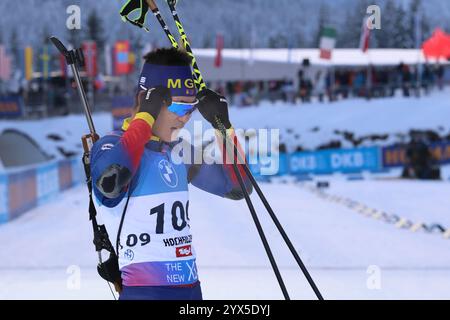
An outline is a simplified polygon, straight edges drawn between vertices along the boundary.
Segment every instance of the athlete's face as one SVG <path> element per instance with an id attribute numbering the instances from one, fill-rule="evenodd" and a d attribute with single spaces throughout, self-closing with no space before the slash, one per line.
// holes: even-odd
<path id="1" fill-rule="evenodd" d="M 179 130 L 184 127 L 186 123 L 190 120 L 192 114 L 187 114 L 183 116 L 179 116 L 176 114 L 168 110 L 168 106 L 164 106 L 161 110 L 153 126 L 152 130 L 154 135 L 158 136 L 162 141 L 168 142 L 175 141 L 178 135 Z M 195 97 L 185 96 L 176 96 L 172 98 L 173 102 L 178 102 L 191 103 L 195 101 Z"/>

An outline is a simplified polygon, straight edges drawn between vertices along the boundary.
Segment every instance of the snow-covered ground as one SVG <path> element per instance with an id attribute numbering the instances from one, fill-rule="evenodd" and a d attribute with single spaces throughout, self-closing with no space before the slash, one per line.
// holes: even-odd
<path id="1" fill-rule="evenodd" d="M 13 129 L 24 133 L 38 144 L 45 153 L 57 159 L 63 159 L 65 155 L 57 148 L 61 148 L 66 152 L 82 153 L 81 136 L 90 132 L 84 115 L 80 114 L 60 117 L 56 117 L 43 120 L 42 119 L 32 120 L 0 120 L 0 132 Z M 97 113 L 93 117 L 97 132 L 102 135 L 112 130 L 112 118 L 110 114 L 106 113 Z"/>
<path id="2" fill-rule="evenodd" d="M 392 225 L 365 217 L 341 205 L 325 201 L 294 182 L 261 183 L 262 188 L 284 227 L 326 299 L 450 299 L 450 256 L 448 252 L 450 240 L 438 235 L 397 229 Z M 87 218 L 87 195 L 84 187 L 80 186 L 66 192 L 53 201 L 7 224 L 0 226 L 0 299 L 113 299 L 106 283 L 97 276 L 95 268 L 97 258 L 91 243 L 91 227 Z M 198 259 L 199 271 L 205 299 L 283 299 L 245 203 L 221 199 L 205 193 L 195 188 L 191 188 L 192 226 Z M 439 222 L 450 227 L 449 211 L 450 182 L 440 182 L 377 181 L 371 180 L 346 182 L 329 176 L 330 188 L 328 192 L 367 202 L 377 208 L 399 212 L 409 217 L 427 222 Z M 260 204 L 255 199 L 256 207 L 292 298 L 297 299 L 314 299 L 314 295 Z M 79 274 L 80 286 L 76 286 Z"/>
<path id="3" fill-rule="evenodd" d="M 399 96 L 368 101 L 364 99 L 353 99 L 343 100 L 332 103 L 315 103 L 293 105 L 278 103 L 274 105 L 269 103 L 263 103 L 257 107 L 233 108 L 229 111 L 233 125 L 237 128 L 280 128 L 281 142 L 285 142 L 289 151 L 294 151 L 297 146 L 312 150 L 333 140 L 340 141 L 343 147 L 355 147 L 335 130 L 354 133 L 355 138 L 375 134 L 388 134 L 387 140 L 375 141 L 377 145 L 390 145 L 396 142 L 401 142 L 411 129 L 422 130 L 433 130 L 441 136 L 450 135 L 450 127 L 447 119 L 450 119 L 450 87 L 442 91 L 434 91 L 429 96 L 404 98 Z M 364 141 L 361 145 L 374 146 L 374 141 Z M 194 119 L 200 118 L 198 114 Z"/>
<path id="4" fill-rule="evenodd" d="M 361 215 L 341 204 L 324 200 L 307 189 L 315 182 L 296 183 L 291 179 L 281 178 L 261 186 L 273 208 L 326 299 L 450 299 L 450 241 L 439 234 L 429 234 L 422 231 L 413 232 Z M 106 284 L 96 273 L 97 258 L 92 243 L 91 227 L 87 211 L 87 192 L 83 185 L 58 195 L 53 201 L 34 209 L 15 220 L 0 226 L 0 299 L 113 299 Z M 447 90 L 419 99 L 392 98 L 368 101 L 362 100 L 347 100 L 331 104 L 287 105 L 264 104 L 243 109 L 231 108 L 230 112 L 233 125 L 238 128 L 280 128 L 284 139 L 291 141 L 288 148 L 294 148 L 297 143 L 309 148 L 314 148 L 333 139 L 339 139 L 334 130 L 350 130 L 357 136 L 371 134 L 389 133 L 389 139 L 383 143 L 394 142 L 396 133 L 405 133 L 412 128 L 437 130 L 442 136 L 449 133 L 450 104 Z M 205 299 L 282 299 L 281 293 L 245 203 L 220 199 L 191 187 L 191 219 L 203 291 Z M 396 180 L 388 177 L 399 173 L 394 170 L 382 179 L 369 174 L 365 180 L 349 181 L 342 175 L 322 176 L 317 180 L 329 180 L 330 186 L 327 193 L 353 199 L 373 208 L 428 224 L 438 223 L 450 228 L 450 191 L 450 168 L 443 168 L 443 181 L 431 182 Z M 34 138 L 51 154 L 62 158 L 57 146 L 63 146 L 65 150 L 80 151 L 79 137 L 88 130 L 83 115 L 74 115 L 42 121 L 0 121 L 0 131 L 11 127 L 21 130 Z M 252 196 L 292 298 L 297 299 L 314 299 L 314 295 L 255 195 Z M 100 135 L 110 131 L 112 123 L 110 114 L 95 114 L 96 125 Z M 51 133 L 60 135 L 63 140 L 57 141 L 47 138 Z M 197 113 L 192 120 L 201 119 Z"/>

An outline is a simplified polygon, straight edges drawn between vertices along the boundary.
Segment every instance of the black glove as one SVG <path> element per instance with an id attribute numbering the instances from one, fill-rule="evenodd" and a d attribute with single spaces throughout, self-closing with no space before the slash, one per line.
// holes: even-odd
<path id="1" fill-rule="evenodd" d="M 140 94 L 140 99 L 139 103 L 140 107 L 139 112 L 147 112 L 156 120 L 164 103 L 168 106 L 172 104 L 172 98 L 170 90 L 166 87 L 160 86 L 156 86 L 158 87 L 151 88 L 146 91 L 142 94 Z"/>
<path id="2" fill-rule="evenodd" d="M 216 116 L 225 127 L 225 129 L 229 129 L 232 126 L 229 120 L 228 109 L 228 104 L 226 98 L 213 91 L 209 89 L 205 89 L 197 94 L 197 98 L 199 101 L 198 105 L 198 109 L 203 117 L 216 129 L 219 129 L 218 125 L 216 121 Z"/>

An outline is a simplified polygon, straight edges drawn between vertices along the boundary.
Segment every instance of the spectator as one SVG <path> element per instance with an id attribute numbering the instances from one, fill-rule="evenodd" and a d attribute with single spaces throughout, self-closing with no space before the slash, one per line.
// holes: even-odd
<path id="1" fill-rule="evenodd" d="M 290 103 L 294 103 L 295 99 L 295 90 L 294 85 L 292 80 L 284 79 L 283 84 L 281 88 L 283 95 L 283 101 Z"/>
<path id="2" fill-rule="evenodd" d="M 364 94 L 364 89 L 366 81 L 366 76 L 364 71 L 362 70 L 358 70 L 355 77 L 353 82 L 353 86 L 354 94 L 359 97 L 363 96 Z"/>
<path id="3" fill-rule="evenodd" d="M 400 75 L 401 82 L 401 86 L 403 91 L 403 96 L 405 97 L 409 97 L 410 95 L 410 90 L 409 92 L 410 87 L 411 75 L 410 71 L 409 66 L 403 63 L 400 63 L 398 67 L 398 71 Z"/>
<path id="4" fill-rule="evenodd" d="M 300 69 L 298 73 L 299 85 L 299 94 L 302 101 L 303 102 L 310 102 L 311 94 L 312 94 L 313 84 L 314 78 L 313 71 L 310 66 L 310 62 L 309 59 L 304 59 L 302 63 L 302 67 Z"/>
<path id="5" fill-rule="evenodd" d="M 326 71 L 322 70 L 318 70 L 315 76 L 314 87 L 314 93 L 318 98 L 320 102 L 323 102 L 323 98 L 326 92 L 327 86 L 326 80 L 327 78 Z"/>
<path id="6" fill-rule="evenodd" d="M 431 179 L 436 180 L 440 179 L 440 170 L 433 156 L 429 150 L 427 145 L 422 134 L 413 134 L 411 141 L 408 145 L 405 152 L 406 158 L 406 163 L 402 173 L 402 178 L 423 179 Z"/>
<path id="7" fill-rule="evenodd" d="M 442 90 L 443 88 L 443 82 L 444 72 L 444 68 L 443 66 L 439 64 L 436 68 L 436 70 L 437 82 L 439 90 Z"/>
<path id="8" fill-rule="evenodd" d="M 429 88 L 432 83 L 432 74 L 430 68 L 428 64 L 424 64 L 423 66 L 422 79 L 422 87 L 424 90 L 426 95 L 427 94 L 429 93 Z"/>

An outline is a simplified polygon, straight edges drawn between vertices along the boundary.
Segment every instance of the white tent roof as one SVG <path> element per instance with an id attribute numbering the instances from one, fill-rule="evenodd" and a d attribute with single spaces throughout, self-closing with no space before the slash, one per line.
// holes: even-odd
<path id="1" fill-rule="evenodd" d="M 320 49 L 252 49 L 223 49 L 222 56 L 224 60 L 232 59 L 250 61 L 258 61 L 299 64 L 307 57 L 313 65 L 357 66 L 365 66 L 370 64 L 377 65 L 397 65 L 402 62 L 406 64 L 414 64 L 427 62 L 421 50 L 417 49 L 370 49 L 365 54 L 359 49 L 334 49 L 332 53 L 332 60 L 324 60 L 319 57 Z M 194 49 L 195 56 L 199 58 L 214 58 L 216 54 L 216 49 Z M 435 58 L 429 61 L 435 63 Z"/>
<path id="2" fill-rule="evenodd" d="M 293 79 L 297 82 L 298 74 L 303 59 L 309 58 L 311 65 L 311 70 L 325 68 L 329 66 L 346 67 L 362 67 L 372 65 L 393 67 L 402 62 L 406 64 L 417 64 L 419 60 L 421 63 L 426 62 L 421 50 L 416 49 L 370 49 L 368 53 L 364 53 L 358 49 L 334 49 L 331 60 L 324 60 L 319 57 L 320 49 L 256 49 L 252 50 L 248 49 L 224 49 L 222 52 L 223 62 L 221 68 L 216 68 L 214 63 L 216 54 L 216 49 L 195 49 L 193 50 L 204 78 L 210 81 L 269 80 L 278 79 Z M 435 59 L 429 62 L 436 63 Z"/>

